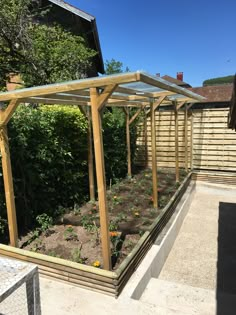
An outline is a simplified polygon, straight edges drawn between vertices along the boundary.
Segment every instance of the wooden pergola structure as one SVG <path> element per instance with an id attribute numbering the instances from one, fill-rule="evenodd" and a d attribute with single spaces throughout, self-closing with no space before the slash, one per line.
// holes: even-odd
<path id="1" fill-rule="evenodd" d="M 127 147 L 128 171 L 128 176 L 131 176 L 131 160 L 129 127 L 143 109 L 146 115 L 150 114 L 151 118 L 152 152 L 153 201 L 154 208 L 158 208 L 157 181 L 156 144 L 155 115 L 155 111 L 159 106 L 174 105 L 175 111 L 175 121 L 176 181 L 179 181 L 178 148 L 178 112 L 185 104 L 185 124 L 187 124 L 187 112 L 194 102 L 203 101 L 203 97 L 160 78 L 149 75 L 143 72 L 133 72 L 114 75 L 98 77 L 42 86 L 16 90 L 4 93 L 0 93 L 0 102 L 6 102 L 6 108 L 0 110 L 0 147 L 2 158 L 2 164 L 8 221 L 11 246 L 17 247 L 18 236 L 12 174 L 7 129 L 7 125 L 12 116 L 20 103 L 59 104 L 78 105 L 88 120 L 89 158 L 88 164 L 89 168 L 90 198 L 95 199 L 93 172 L 92 139 L 91 135 L 93 130 L 93 136 L 96 170 L 98 196 L 100 216 L 101 238 L 104 265 L 104 269 L 111 270 L 110 240 L 109 231 L 109 225 L 106 192 L 106 185 L 104 161 L 101 117 L 104 106 L 110 106 L 123 107 L 126 115 Z M 135 107 L 137 111 L 131 118 L 129 109 Z M 185 143 L 186 147 L 189 143 Z"/>

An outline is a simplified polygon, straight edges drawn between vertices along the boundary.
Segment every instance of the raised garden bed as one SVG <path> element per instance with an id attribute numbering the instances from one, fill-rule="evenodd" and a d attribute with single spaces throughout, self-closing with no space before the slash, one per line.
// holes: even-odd
<path id="1" fill-rule="evenodd" d="M 119 259 L 120 265 L 115 266 L 115 271 L 110 271 L 104 270 L 100 268 L 96 268 L 90 265 L 81 264 L 60 258 L 42 254 L 41 253 L 22 249 L 0 244 L 0 255 L 18 259 L 38 264 L 40 273 L 51 277 L 55 279 L 63 280 L 73 284 L 88 288 L 92 290 L 99 291 L 114 296 L 118 296 L 122 289 L 148 250 L 152 245 L 156 238 L 168 221 L 175 209 L 181 197 L 185 191 L 191 179 L 191 172 L 183 181 L 181 185 L 170 199 L 166 205 L 153 220 L 153 222 L 147 229 L 141 237 L 139 234 L 139 239 L 136 244 L 126 257 L 122 257 L 122 252 L 121 250 Z M 165 183 L 167 173 L 163 170 L 159 175 L 160 183 L 160 187 L 163 187 L 161 177 Z M 175 187 L 173 172 L 172 174 L 173 184 Z M 68 228 L 61 223 L 59 226 Z M 144 176 L 150 179 L 144 172 Z M 78 241 L 76 241 L 78 247 Z M 183 179 L 183 174 L 181 176 Z"/>
<path id="2" fill-rule="evenodd" d="M 110 187 L 107 194 L 110 224 L 109 222 L 111 252 L 112 254 L 112 266 L 114 271 L 133 249 L 141 237 L 158 217 L 179 186 L 175 181 L 175 174 L 173 171 L 164 169 L 158 172 L 159 184 L 159 210 L 154 209 L 152 205 L 152 172 L 148 169 L 140 172 L 130 179 L 125 179 Z M 80 207 L 77 206 L 58 219 L 55 224 L 47 228 L 50 224 L 50 219 L 46 216 L 39 217 L 40 227 L 28 234 L 20 240 L 20 247 L 24 249 L 96 267 L 103 268 L 102 252 L 100 238 L 100 231 L 98 202 L 89 202 Z M 181 181 L 185 178 L 185 173 L 181 171 Z"/>

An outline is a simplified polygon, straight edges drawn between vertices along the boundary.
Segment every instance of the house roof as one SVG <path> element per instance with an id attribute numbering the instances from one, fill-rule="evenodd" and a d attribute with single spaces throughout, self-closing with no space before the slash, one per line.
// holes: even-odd
<path id="1" fill-rule="evenodd" d="M 201 102 L 205 103 L 212 102 L 228 102 L 231 100 L 233 88 L 233 84 L 225 84 L 223 85 L 218 85 L 210 86 L 198 87 L 190 88 L 188 89 L 195 93 L 196 93 L 205 97 L 206 99 L 207 100 Z"/>
<path id="2" fill-rule="evenodd" d="M 165 75 L 161 77 L 163 78 L 163 79 L 170 82 L 175 84 L 179 86 L 187 87 L 191 87 L 192 86 L 187 83 L 183 81 L 177 79 L 173 77 L 166 75 Z"/>
<path id="3" fill-rule="evenodd" d="M 104 70 L 104 66 L 101 48 L 97 29 L 96 21 L 95 17 L 87 13 L 68 3 L 64 1 L 60 0 L 46 0 L 49 2 L 54 4 L 62 9 L 63 9 L 71 13 L 76 17 L 85 21 L 90 26 L 86 27 L 86 34 L 90 43 L 91 47 L 91 48 L 95 49 L 98 53 L 98 56 L 94 58 L 96 58 L 98 66 L 98 71 L 103 74 L 105 72 Z"/>

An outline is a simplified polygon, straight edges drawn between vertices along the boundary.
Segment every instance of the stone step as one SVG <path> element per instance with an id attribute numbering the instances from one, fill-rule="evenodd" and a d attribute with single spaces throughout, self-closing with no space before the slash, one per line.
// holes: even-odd
<path id="1" fill-rule="evenodd" d="M 176 312 L 176 314 L 201 315 L 236 315 L 236 295 L 222 294 L 218 294 L 216 299 L 216 292 L 212 290 L 205 289 L 177 283 L 153 278 L 151 278 L 140 300 L 141 302 L 161 307 L 167 310 L 167 311 L 172 310 Z"/>

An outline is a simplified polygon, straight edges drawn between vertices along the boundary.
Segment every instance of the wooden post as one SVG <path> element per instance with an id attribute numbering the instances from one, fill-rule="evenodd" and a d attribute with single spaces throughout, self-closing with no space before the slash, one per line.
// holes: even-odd
<path id="1" fill-rule="evenodd" d="M 155 101 L 151 100 L 150 103 L 151 124 L 151 132 L 152 152 L 152 171 L 153 191 L 153 207 L 157 209 L 158 207 L 158 195 L 157 191 L 158 187 L 157 168 L 156 151 L 156 126 L 155 115 L 155 111 L 160 105 L 165 98 L 165 96 L 161 97 L 159 99 Z"/>
<path id="2" fill-rule="evenodd" d="M 126 116 L 126 134 L 127 152 L 127 157 L 128 173 L 128 177 L 131 178 L 132 176 L 131 156 L 131 150 L 130 133 L 130 126 L 133 122 L 138 116 L 140 112 L 141 112 L 143 108 L 140 108 L 130 119 L 130 112 L 129 108 L 123 108 L 124 111 Z"/>
<path id="3" fill-rule="evenodd" d="M 127 160 L 128 172 L 128 176 L 130 179 L 132 175 L 131 164 L 131 153 L 130 136 L 130 131 L 129 114 L 129 108 L 127 108 L 126 110 L 125 108 L 126 122 L 126 135 L 127 151 Z"/>
<path id="4" fill-rule="evenodd" d="M 144 146 L 145 162 L 145 168 L 147 168 L 148 164 L 148 153 L 147 138 L 147 116 L 145 111 L 144 113 Z"/>
<path id="5" fill-rule="evenodd" d="M 151 117 L 151 134 L 152 152 L 152 172 L 153 190 L 153 207 L 157 209 L 158 207 L 158 199 L 157 186 L 158 182 L 157 181 L 157 170 L 156 151 L 156 130 L 155 125 L 156 127 L 155 120 L 155 108 L 153 102 L 150 103 Z"/>
<path id="6" fill-rule="evenodd" d="M 88 136 L 88 163 L 89 181 L 89 186 L 90 200 L 95 200 L 95 193 L 94 176 L 94 172 L 93 155 L 93 151 L 92 134 L 92 130 L 91 117 L 91 113 L 89 107 L 87 112 L 88 126 L 88 133 L 87 138 Z"/>
<path id="7" fill-rule="evenodd" d="M 188 171 L 188 109 L 186 105 L 185 107 L 184 123 L 185 139 L 185 169 L 187 173 Z"/>
<path id="8" fill-rule="evenodd" d="M 102 251 L 103 255 L 104 269 L 108 270 L 112 270 L 111 260 L 110 243 L 109 226 L 108 211 L 106 193 L 105 167 L 104 163 L 103 140 L 101 124 L 101 117 L 100 112 L 110 95 L 116 87 L 115 85 L 110 85 L 112 86 L 107 86 L 101 94 L 98 93 L 97 88 L 90 88 L 91 107 L 92 115 L 93 128 L 94 142 L 95 155 L 96 169 L 97 180 L 98 194 L 99 207 L 100 217 L 101 235 Z"/>
<path id="9" fill-rule="evenodd" d="M 16 214 L 13 183 L 11 164 L 9 146 L 7 131 L 7 126 L 3 126 L 1 127 L 0 136 L 0 147 L 2 159 L 2 167 L 4 183 L 5 194 L 7 211 L 10 240 L 10 245 L 16 247 L 18 246 L 18 234 Z"/>
<path id="10" fill-rule="evenodd" d="M 178 111 L 177 104 L 175 104 L 175 163 L 176 179 L 176 183 L 180 182 L 179 181 L 179 155 L 178 138 Z"/>
<path id="11" fill-rule="evenodd" d="M 192 110 L 191 113 L 191 119 L 190 123 L 191 123 L 190 140 L 190 168 L 192 171 L 193 167 L 193 132 L 194 118 Z"/>

